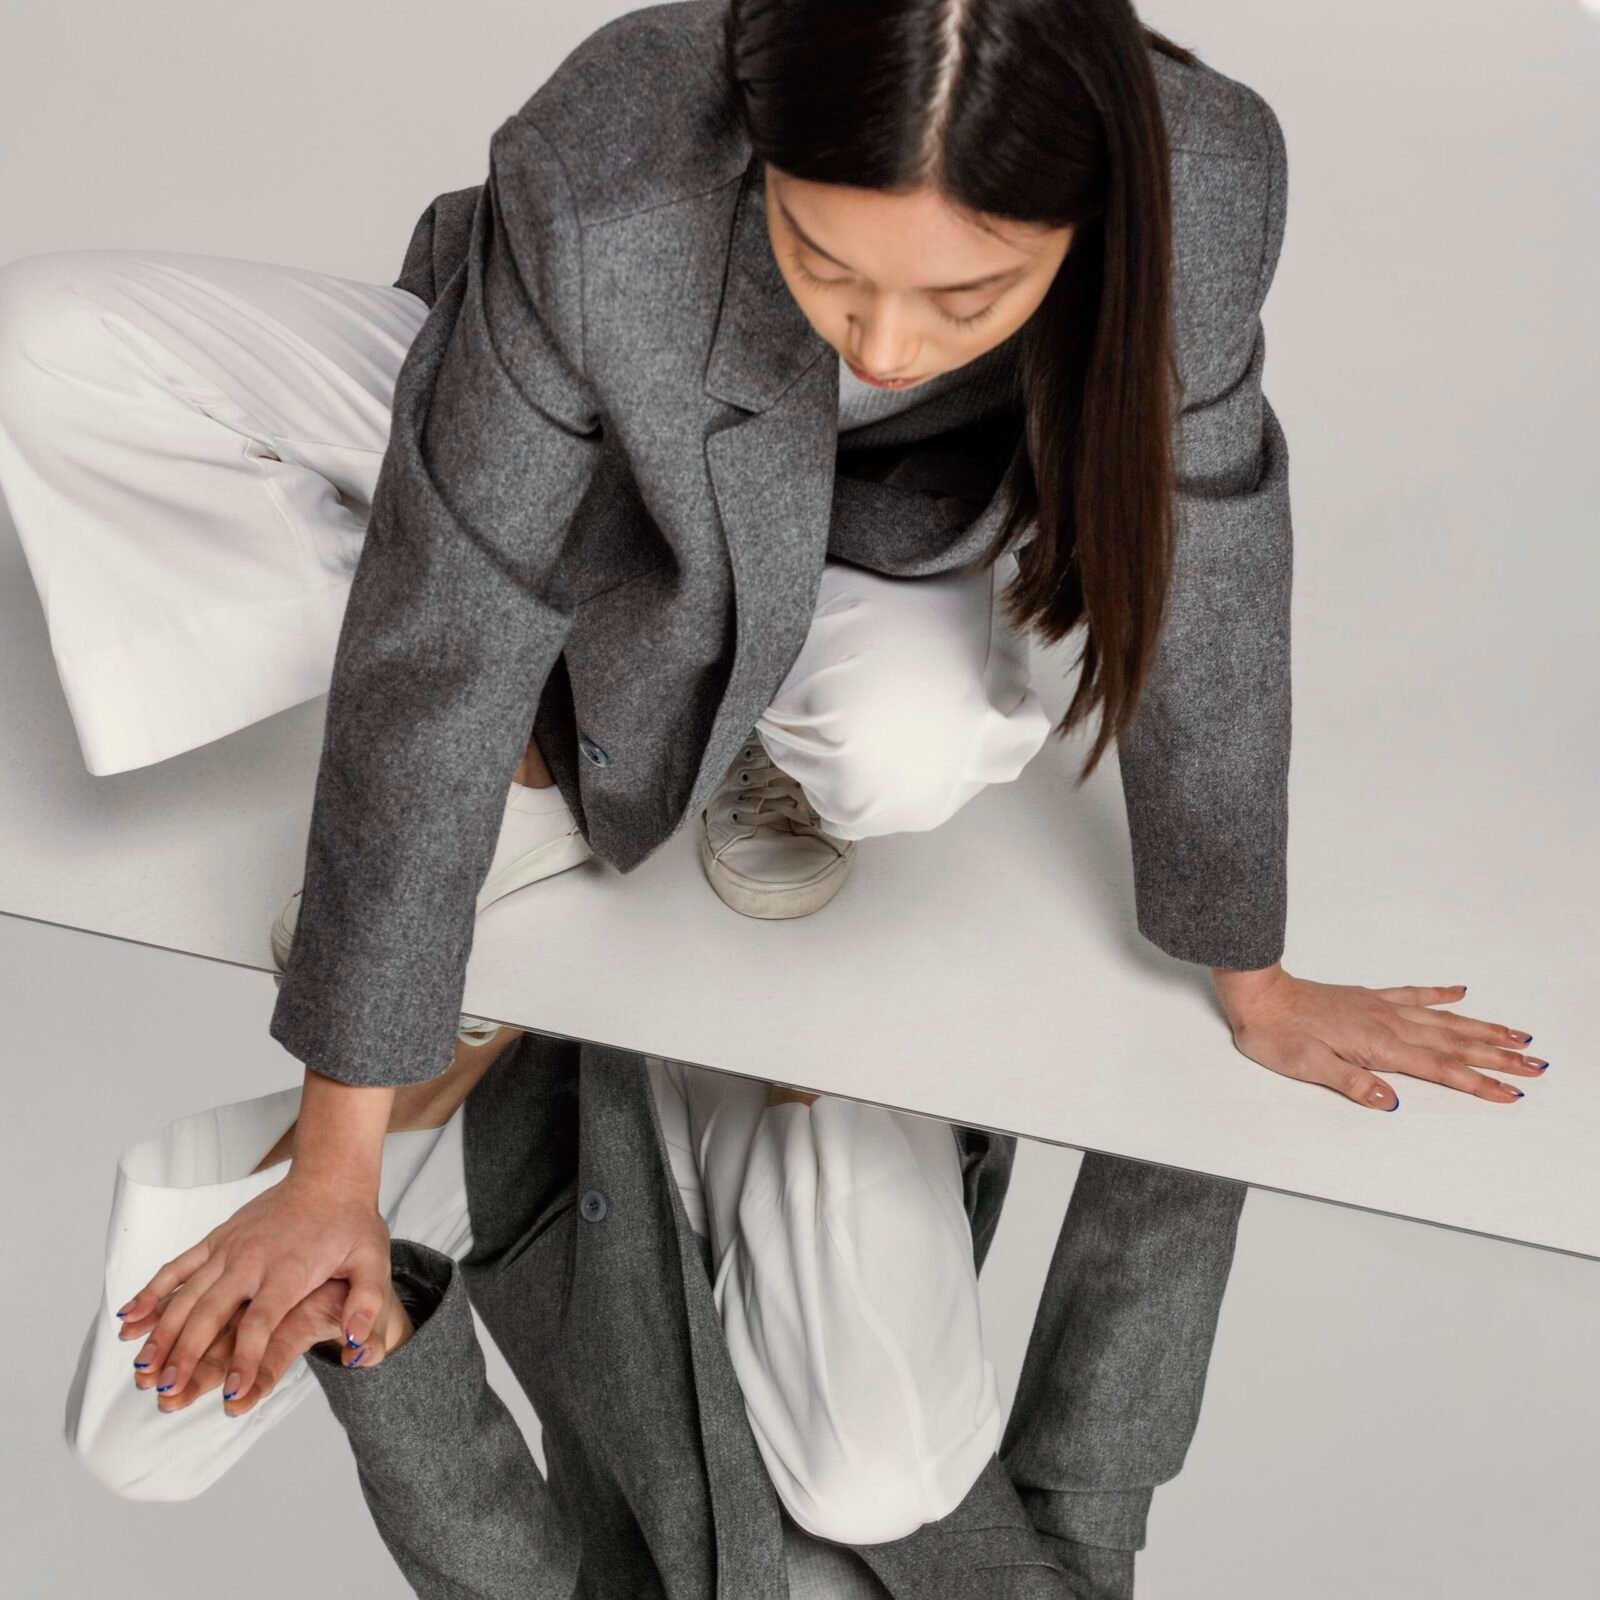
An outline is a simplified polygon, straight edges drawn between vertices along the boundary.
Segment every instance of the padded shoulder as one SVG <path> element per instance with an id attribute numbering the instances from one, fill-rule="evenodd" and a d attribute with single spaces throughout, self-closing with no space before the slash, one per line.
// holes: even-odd
<path id="1" fill-rule="evenodd" d="M 740 173 L 748 160 L 748 145 L 738 124 L 722 61 L 721 27 L 726 0 L 674 0 L 630 11 L 587 34 L 514 115 L 535 123 L 560 155 L 580 220 L 587 226 L 706 192 Z"/>
<path id="2" fill-rule="evenodd" d="M 1275 114 L 1258 90 L 1202 61 L 1191 66 L 1151 49 L 1150 58 L 1162 99 L 1169 140 L 1173 150 L 1239 159 L 1265 161 L 1272 157 L 1272 138 L 1267 124 L 1276 124 Z"/>

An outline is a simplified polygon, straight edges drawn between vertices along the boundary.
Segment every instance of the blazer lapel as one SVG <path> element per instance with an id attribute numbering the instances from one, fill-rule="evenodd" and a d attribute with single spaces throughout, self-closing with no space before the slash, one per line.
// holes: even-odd
<path id="1" fill-rule="evenodd" d="M 735 596 L 736 639 L 729 684 L 705 751 L 690 807 L 701 804 L 796 658 L 810 623 L 828 541 L 837 433 L 838 361 L 790 294 L 770 247 L 761 164 L 752 158 L 745 169 L 734 211 L 723 296 L 704 373 L 705 392 L 739 411 L 705 437 L 705 456 L 731 563 Z"/>
<path id="2" fill-rule="evenodd" d="M 728 1353 L 699 1239 L 690 1226 L 676 1182 L 644 1060 L 635 1052 L 585 1043 L 585 1070 L 593 1093 L 604 1096 L 605 1114 L 638 1129 L 655 1150 L 656 1162 L 647 1180 L 651 1187 L 664 1191 L 675 1221 L 676 1271 L 681 1275 L 707 1480 L 711 1502 L 715 1559 L 714 1593 L 718 1600 L 787 1600 L 788 1592 L 779 1501 L 748 1424 L 742 1391 Z"/>

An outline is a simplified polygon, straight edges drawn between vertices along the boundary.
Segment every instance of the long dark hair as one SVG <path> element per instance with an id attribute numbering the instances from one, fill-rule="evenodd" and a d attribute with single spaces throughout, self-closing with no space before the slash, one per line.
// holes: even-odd
<path id="1" fill-rule="evenodd" d="M 1143 24 L 1123 0 L 729 0 L 725 42 L 727 71 L 755 157 L 806 180 L 886 190 L 932 186 L 966 213 L 1075 229 L 1070 249 L 1044 299 L 1021 329 L 1022 440 L 1000 485 L 1007 514 L 982 564 L 992 563 L 1033 529 L 1002 599 L 1012 623 L 1054 643 L 1084 623 L 1078 689 L 1055 733 L 1062 737 L 1098 707 L 1099 731 L 1078 780 L 1081 784 L 1136 713 L 1164 616 L 1176 535 L 1172 443 L 1179 396 L 1170 307 L 1170 188 L 1168 143 L 1149 49 L 1193 66 L 1199 57 Z"/>

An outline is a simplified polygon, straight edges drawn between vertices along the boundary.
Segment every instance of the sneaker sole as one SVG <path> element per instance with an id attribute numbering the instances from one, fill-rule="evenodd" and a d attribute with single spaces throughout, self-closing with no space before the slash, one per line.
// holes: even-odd
<path id="1" fill-rule="evenodd" d="M 849 873 L 854 850 L 842 855 L 817 877 L 796 885 L 775 886 L 748 879 L 715 859 L 709 840 L 703 831 L 700 838 L 700 855 L 705 875 L 719 898 L 733 910 L 749 917 L 764 919 L 786 919 L 811 914 L 825 906 L 838 892 Z"/>

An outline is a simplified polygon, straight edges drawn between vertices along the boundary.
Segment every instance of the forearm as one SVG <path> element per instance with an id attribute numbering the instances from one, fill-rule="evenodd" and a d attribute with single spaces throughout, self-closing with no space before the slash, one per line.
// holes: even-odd
<path id="1" fill-rule="evenodd" d="M 485 1045 L 474 1046 L 458 1042 L 454 1062 L 446 1072 L 431 1080 L 392 1088 L 385 1133 L 442 1127 L 462 1104 L 492 1064 L 521 1034 L 521 1030 L 504 1027 Z M 299 1124 L 298 1120 L 289 1126 L 253 1169 L 259 1172 L 294 1155 Z M 335 1118 L 342 1113 L 342 1105 L 335 1099 Z M 375 1092 L 370 1086 L 365 1092 Z"/>
<path id="2" fill-rule="evenodd" d="M 290 1176 L 300 1181 L 314 1181 L 373 1196 L 377 1195 L 384 1137 L 387 1132 L 396 1091 L 393 1086 L 355 1086 L 324 1076 L 307 1066 L 293 1142 L 293 1157 Z"/>

